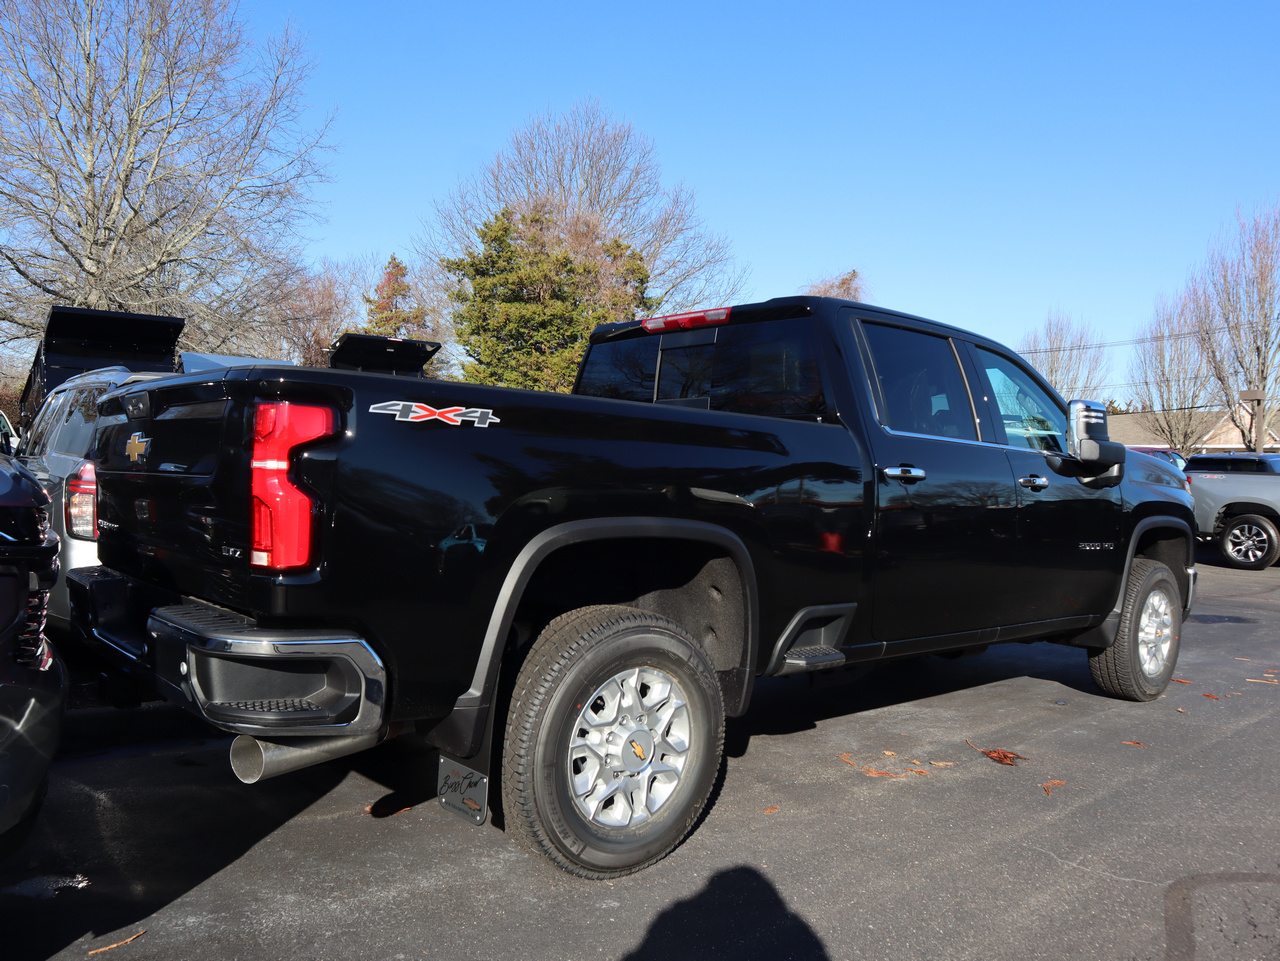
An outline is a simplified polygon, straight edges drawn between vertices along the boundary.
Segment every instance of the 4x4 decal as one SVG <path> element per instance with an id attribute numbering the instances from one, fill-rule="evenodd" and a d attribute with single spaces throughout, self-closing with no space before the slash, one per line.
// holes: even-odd
<path id="1" fill-rule="evenodd" d="M 390 401 L 371 405 L 368 412 L 392 414 L 398 422 L 419 422 L 436 419 L 451 425 L 459 425 L 464 421 L 469 421 L 477 427 L 484 427 L 501 422 L 491 409 L 455 407 L 436 409 L 425 404 L 408 401 Z"/>

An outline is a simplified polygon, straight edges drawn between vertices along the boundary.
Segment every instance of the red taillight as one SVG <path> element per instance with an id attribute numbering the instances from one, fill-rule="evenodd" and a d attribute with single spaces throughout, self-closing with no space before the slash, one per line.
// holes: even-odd
<path id="1" fill-rule="evenodd" d="M 335 433 L 334 411 L 328 407 L 287 402 L 260 402 L 255 410 L 253 438 L 250 565 L 278 570 L 306 566 L 310 560 L 313 532 L 313 500 L 291 482 L 288 477 L 290 452 L 299 445 Z"/>
<path id="2" fill-rule="evenodd" d="M 83 539 L 97 539 L 96 510 L 96 472 L 93 462 L 86 461 L 80 465 L 76 472 L 67 478 L 64 495 L 64 510 L 65 530 L 68 536 Z"/>
<path id="3" fill-rule="evenodd" d="M 652 332 L 662 332 L 725 323 L 729 318 L 731 307 L 710 310 L 668 315 L 645 319 L 641 323 L 645 330 Z"/>

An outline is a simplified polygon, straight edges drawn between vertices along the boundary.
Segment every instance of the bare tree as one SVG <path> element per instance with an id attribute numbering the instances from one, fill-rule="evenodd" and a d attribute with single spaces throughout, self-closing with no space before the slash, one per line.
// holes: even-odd
<path id="1" fill-rule="evenodd" d="M 1280 202 L 1247 218 L 1237 212 L 1237 231 L 1213 244 L 1206 265 L 1189 282 L 1187 295 L 1199 335 L 1200 346 L 1230 419 L 1241 432 L 1247 449 L 1253 450 L 1264 443 L 1280 380 Z M 1257 404 L 1241 404 L 1240 391 L 1260 391 L 1263 399 Z"/>
<path id="2" fill-rule="evenodd" d="M 1185 296 L 1176 302 L 1159 300 L 1152 319 L 1138 335 L 1140 343 L 1130 362 L 1130 377 L 1143 426 L 1175 450 L 1191 451 L 1206 431 L 1204 408 L 1209 405 L 1214 394 L 1213 378 L 1201 352 L 1196 322 L 1190 301 Z"/>
<path id="3" fill-rule="evenodd" d="M 315 268 L 305 273 L 288 298 L 280 307 L 280 314 L 275 325 L 282 343 L 284 357 L 304 366 L 328 366 L 328 349 L 336 338 L 345 331 L 358 328 L 364 316 L 362 293 L 371 287 L 369 280 L 369 259 L 340 262 L 325 259 Z"/>
<path id="4" fill-rule="evenodd" d="M 1095 398 L 1106 381 L 1109 364 L 1100 334 L 1089 324 L 1074 319 L 1064 311 L 1050 311 L 1043 327 L 1024 336 L 1020 342 L 1019 351 L 1054 387 L 1065 398 Z"/>
<path id="5" fill-rule="evenodd" d="M 801 293 L 814 296 L 833 297 L 851 301 L 865 301 L 867 292 L 864 280 L 858 270 L 852 268 L 844 273 L 803 287 Z"/>
<path id="6" fill-rule="evenodd" d="M 648 293 L 667 311 L 730 301 L 741 289 L 744 274 L 735 267 L 726 239 L 709 233 L 697 214 L 693 191 L 683 185 L 664 187 L 653 141 L 624 122 L 616 122 L 595 100 L 577 104 L 565 114 L 550 113 L 536 118 L 513 134 L 509 144 L 479 174 L 464 182 L 437 205 L 417 248 L 424 262 L 415 280 L 421 289 L 448 287 L 450 280 L 438 267 L 440 259 L 457 259 L 476 246 L 477 229 L 505 208 L 519 215 L 539 215 L 556 224 L 563 243 L 576 262 L 605 266 L 604 246 L 619 240 L 638 252 L 649 274 Z M 446 303 L 437 297 L 436 308 Z"/>
<path id="7" fill-rule="evenodd" d="M 0 335 L 9 340 L 38 335 L 50 303 L 183 315 L 189 319 L 185 341 L 210 350 L 259 341 L 299 275 L 293 257 L 297 222 L 308 209 L 307 188 L 323 175 L 317 159 L 325 129 L 308 133 L 301 128 L 302 88 L 310 69 L 297 40 L 287 32 L 259 46 L 252 41 L 231 0 L 9 0 L 0 23 Z"/>

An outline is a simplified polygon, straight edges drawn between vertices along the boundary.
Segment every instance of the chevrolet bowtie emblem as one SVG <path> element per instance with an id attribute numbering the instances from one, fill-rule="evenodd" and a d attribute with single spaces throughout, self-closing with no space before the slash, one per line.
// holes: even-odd
<path id="1" fill-rule="evenodd" d="M 125 451 L 131 462 L 137 464 L 141 459 L 147 455 L 149 446 L 151 439 L 145 437 L 139 432 L 135 432 L 130 437 L 125 447 Z"/>
<path id="2" fill-rule="evenodd" d="M 630 742 L 634 753 L 639 759 L 644 760 L 645 756 L 643 749 L 635 740 Z"/>

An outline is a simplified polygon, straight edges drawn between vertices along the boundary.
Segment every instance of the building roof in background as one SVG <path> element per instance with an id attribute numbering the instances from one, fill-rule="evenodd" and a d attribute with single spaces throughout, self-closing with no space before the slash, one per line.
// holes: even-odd
<path id="1" fill-rule="evenodd" d="M 1188 455 L 1205 450 L 1244 450 L 1244 443 L 1239 430 L 1231 421 L 1226 410 L 1205 410 L 1196 413 L 1197 429 L 1200 440 L 1182 453 Z M 1132 413 L 1112 414 L 1108 416 L 1108 427 L 1110 439 L 1128 446 L 1168 448 L 1168 444 L 1147 426 L 1147 413 Z M 1275 430 L 1269 428 L 1266 447 L 1280 447 L 1280 437 Z"/>

